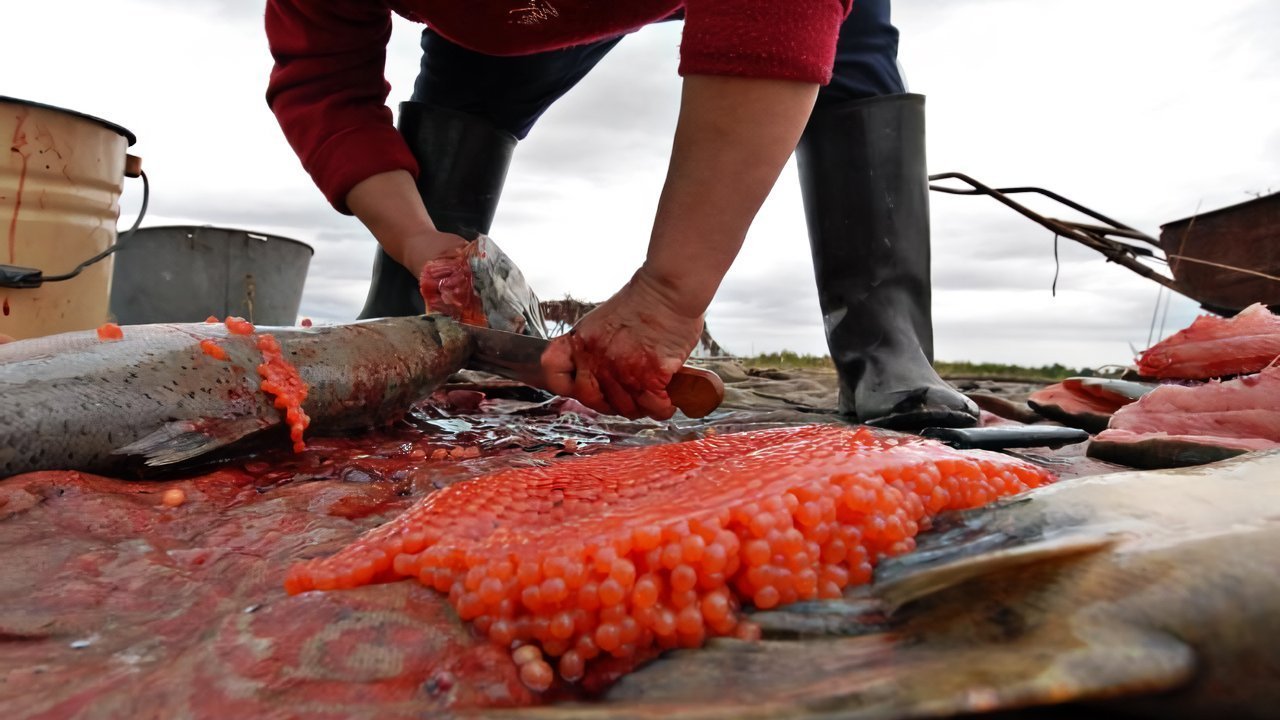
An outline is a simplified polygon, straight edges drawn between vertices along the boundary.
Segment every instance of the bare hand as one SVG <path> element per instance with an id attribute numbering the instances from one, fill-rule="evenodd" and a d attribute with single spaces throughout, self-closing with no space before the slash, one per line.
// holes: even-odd
<path id="1" fill-rule="evenodd" d="M 556 338 L 542 356 L 542 364 L 548 378 L 548 389 L 560 395 L 573 398 L 596 411 L 632 418 L 647 416 L 659 420 L 669 419 L 676 410 L 666 391 L 666 386 L 697 344 L 703 328 L 702 316 L 691 317 L 676 310 L 661 288 L 638 273 L 620 291 L 581 320 L 570 334 Z"/>

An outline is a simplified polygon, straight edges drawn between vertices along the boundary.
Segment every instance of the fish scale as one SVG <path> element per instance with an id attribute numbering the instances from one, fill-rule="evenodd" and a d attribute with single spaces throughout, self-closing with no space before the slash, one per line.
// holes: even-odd
<path id="1" fill-rule="evenodd" d="M 263 360 L 254 336 L 234 335 L 221 323 L 125 326 L 123 340 L 102 342 L 92 330 L 0 345 L 0 477 L 36 470 L 70 469 L 100 472 L 142 464 L 158 466 L 190 459 L 283 424 L 282 414 L 260 388 L 256 367 Z M 469 337 L 451 320 L 436 316 L 382 319 L 353 324 L 311 328 L 259 328 L 277 338 L 285 356 L 311 388 L 303 407 L 317 429 L 337 431 L 365 428 L 393 420 L 463 366 L 470 351 Z M 212 339 L 228 353 L 226 362 L 207 355 L 199 342 Z"/>

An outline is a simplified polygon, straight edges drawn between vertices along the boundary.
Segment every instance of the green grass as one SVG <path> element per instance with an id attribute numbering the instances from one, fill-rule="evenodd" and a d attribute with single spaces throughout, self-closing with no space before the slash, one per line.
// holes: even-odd
<path id="1" fill-rule="evenodd" d="M 829 356 L 825 355 L 803 355 L 787 350 L 774 353 L 767 353 L 749 357 L 740 357 L 736 358 L 744 367 L 783 368 L 835 368 Z"/>
<path id="2" fill-rule="evenodd" d="M 958 362 L 940 362 L 935 362 L 935 368 L 943 377 L 1018 378 L 1055 381 L 1074 376 L 1094 376 L 1111 374 L 1088 368 L 1073 368 L 1058 364 L 1035 367 L 1030 367 L 1013 364 Z M 829 356 L 803 355 L 787 350 L 736 359 L 745 367 L 757 367 L 786 369 L 835 368 Z"/>
<path id="3" fill-rule="evenodd" d="M 1029 367 L 1011 364 L 959 362 L 940 362 L 934 364 L 939 374 L 944 377 L 988 377 L 1023 378 L 1041 380 L 1058 381 L 1068 377 L 1084 375 L 1095 375 L 1093 371 L 1087 369 L 1071 368 L 1058 364 L 1036 367 Z"/>

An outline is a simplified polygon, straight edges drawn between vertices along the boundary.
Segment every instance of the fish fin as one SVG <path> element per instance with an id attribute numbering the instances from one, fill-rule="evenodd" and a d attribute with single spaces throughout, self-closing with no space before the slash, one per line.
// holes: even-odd
<path id="1" fill-rule="evenodd" d="M 168 422 L 159 429 L 128 445 L 115 450 L 112 454 L 127 456 L 143 456 L 146 460 L 146 465 L 152 467 L 170 465 L 194 458 L 230 444 L 275 423 L 266 419 L 250 416 L 249 417 L 219 418 L 197 421 L 182 420 Z"/>
<path id="2" fill-rule="evenodd" d="M 978 577 L 1027 565 L 1069 559 L 1107 549 L 1117 541 L 1115 537 L 1103 534 L 1094 535 L 1066 536 L 957 558 L 948 562 L 907 568 L 876 583 L 872 588 L 873 594 L 882 600 L 886 611 L 891 612 L 912 601 Z"/>

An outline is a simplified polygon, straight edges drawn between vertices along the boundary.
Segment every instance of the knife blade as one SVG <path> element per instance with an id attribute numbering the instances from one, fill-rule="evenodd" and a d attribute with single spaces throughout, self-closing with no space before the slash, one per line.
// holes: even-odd
<path id="1" fill-rule="evenodd" d="M 473 338 L 473 352 L 467 367 L 515 380 L 544 390 L 548 388 L 546 375 L 541 363 L 542 354 L 550 344 L 549 340 L 498 330 L 467 325 L 461 325 Z M 724 385 L 715 373 L 686 365 L 675 374 L 666 389 L 674 405 L 689 418 L 703 418 L 713 411 L 724 401 Z"/>

